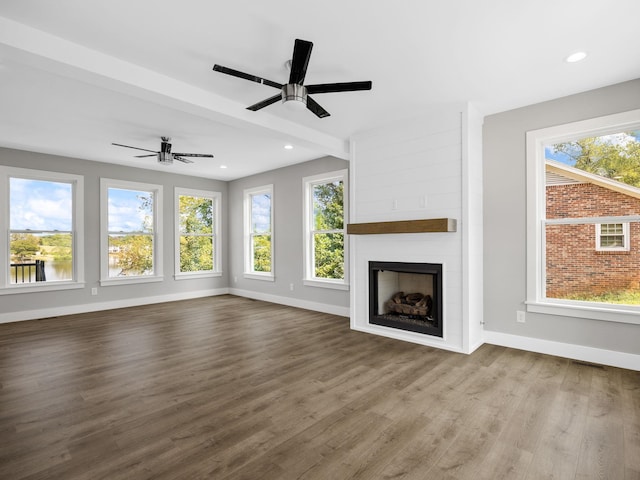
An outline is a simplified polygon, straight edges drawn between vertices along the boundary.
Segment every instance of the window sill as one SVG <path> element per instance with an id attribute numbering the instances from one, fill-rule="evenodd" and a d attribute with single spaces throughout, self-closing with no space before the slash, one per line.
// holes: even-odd
<path id="1" fill-rule="evenodd" d="M 254 273 L 244 273 L 244 275 L 243 275 L 245 279 L 250 279 L 275 282 L 275 278 L 274 275 L 270 273 L 266 274 Z"/>
<path id="2" fill-rule="evenodd" d="M 592 306 L 576 302 L 575 304 L 566 302 L 542 302 L 526 301 L 527 312 L 539 313 L 587 319 L 640 325 L 640 308 L 631 306 L 606 304 L 606 306 Z"/>
<path id="3" fill-rule="evenodd" d="M 179 280 L 199 279 L 204 278 L 222 277 L 222 272 L 193 272 L 191 273 L 180 273 L 174 274 L 174 279 L 178 281 Z"/>
<path id="4" fill-rule="evenodd" d="M 303 281 L 303 285 L 307 286 L 325 288 L 339 290 L 348 291 L 350 287 L 348 283 L 334 281 L 328 280 L 307 279 Z"/>
<path id="5" fill-rule="evenodd" d="M 85 282 L 54 282 L 56 283 L 42 284 L 36 286 L 32 284 L 15 285 L 9 286 L 11 287 L 0 288 L 0 295 L 20 294 L 29 293 L 35 293 L 53 291 L 76 289 L 81 289 L 85 287 Z"/>
<path id="6" fill-rule="evenodd" d="M 137 284 L 159 282 L 161 282 L 165 279 L 161 276 L 151 276 L 147 277 L 124 277 L 105 279 L 100 279 L 100 286 L 112 286 L 130 284 Z"/>

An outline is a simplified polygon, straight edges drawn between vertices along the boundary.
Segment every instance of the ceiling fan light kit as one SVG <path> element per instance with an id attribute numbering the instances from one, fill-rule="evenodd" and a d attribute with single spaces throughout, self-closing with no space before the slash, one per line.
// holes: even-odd
<path id="1" fill-rule="evenodd" d="M 351 82 L 309 85 L 303 85 L 313 45 L 313 42 L 297 39 L 295 41 L 292 60 L 286 62 L 291 68 L 288 84 L 282 84 L 250 74 L 215 64 L 212 70 L 282 90 L 280 94 L 271 97 L 248 107 L 249 110 L 256 111 L 273 104 L 280 100 L 288 106 L 297 107 L 305 107 L 321 119 L 331 115 L 307 94 L 314 94 L 370 90 L 372 86 L 372 81 Z"/>

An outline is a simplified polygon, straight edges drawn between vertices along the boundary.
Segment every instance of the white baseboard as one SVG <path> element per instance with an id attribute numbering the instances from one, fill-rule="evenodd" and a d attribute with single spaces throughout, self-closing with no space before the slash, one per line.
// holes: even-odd
<path id="1" fill-rule="evenodd" d="M 235 295 L 273 303 L 280 304 L 325 313 L 346 317 L 350 317 L 350 308 L 298 299 L 262 293 L 240 289 L 231 288 L 228 293 Z"/>
<path id="2" fill-rule="evenodd" d="M 534 338 L 489 331 L 484 330 L 484 341 L 486 343 L 551 355 L 583 361 L 633 370 L 640 371 L 640 355 L 601 349 Z"/>
<path id="3" fill-rule="evenodd" d="M 157 296 L 135 298 L 112 301 L 41 309 L 29 310 L 14 312 L 0 314 L 0 324 L 27 320 L 31 320 L 75 314 L 85 313 L 151 304 L 183 300 L 228 294 L 229 288 L 220 288 Z"/>

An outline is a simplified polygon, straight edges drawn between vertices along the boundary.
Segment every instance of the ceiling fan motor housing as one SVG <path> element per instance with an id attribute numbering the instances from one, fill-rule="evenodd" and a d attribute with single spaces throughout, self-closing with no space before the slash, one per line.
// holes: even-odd
<path id="1" fill-rule="evenodd" d="M 282 104 L 291 101 L 295 101 L 300 102 L 306 106 L 307 104 L 307 88 L 303 85 L 294 83 L 283 85 L 282 90 Z"/>
<path id="2" fill-rule="evenodd" d="M 165 165 L 171 165 L 173 162 L 173 156 L 174 155 L 169 152 L 161 151 L 162 152 L 158 152 L 158 163 Z"/>

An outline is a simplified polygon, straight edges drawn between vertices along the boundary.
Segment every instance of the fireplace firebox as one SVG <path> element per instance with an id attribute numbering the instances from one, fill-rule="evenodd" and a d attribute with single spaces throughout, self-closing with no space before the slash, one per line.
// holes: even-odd
<path id="1" fill-rule="evenodd" d="M 442 264 L 369 261 L 369 323 L 377 325 L 410 331 L 439 337 L 443 337 L 442 291 Z"/>

